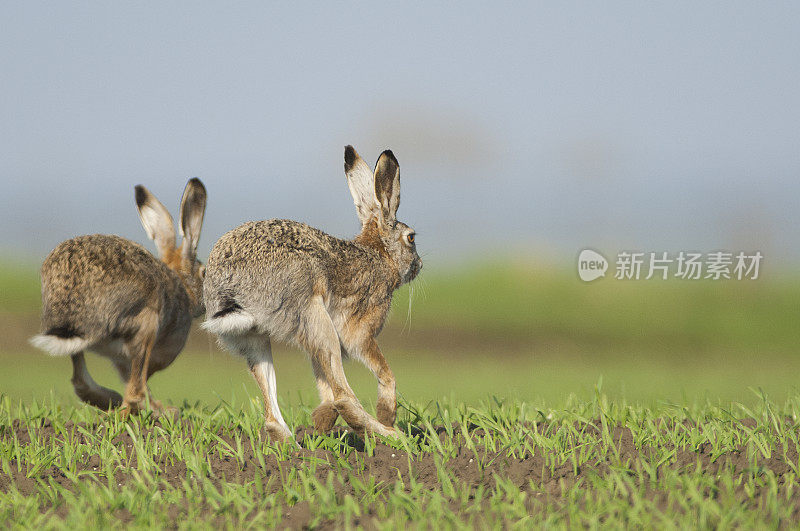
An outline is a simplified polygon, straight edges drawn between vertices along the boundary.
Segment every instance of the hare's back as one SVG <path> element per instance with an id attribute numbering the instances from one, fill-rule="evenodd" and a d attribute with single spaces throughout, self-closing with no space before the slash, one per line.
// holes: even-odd
<path id="1" fill-rule="evenodd" d="M 288 220 L 274 219 L 247 223 L 223 235 L 213 247 L 207 263 L 204 290 L 207 313 L 212 316 L 229 308 L 241 307 L 252 313 L 271 312 L 288 312 L 306 305 L 313 292 L 328 283 L 328 276 L 340 267 L 339 262 L 348 243 L 305 224 Z"/>
<path id="2" fill-rule="evenodd" d="M 214 246 L 209 256 L 207 267 L 207 275 L 224 273 L 227 277 L 231 272 L 246 270 L 252 272 L 262 270 L 274 272 L 283 269 L 293 269 L 304 265 L 313 266 L 336 260 L 347 243 L 308 225 L 290 220 L 274 219 L 270 220 L 245 223 L 222 236 Z"/>
<path id="3" fill-rule="evenodd" d="M 59 326 L 68 321 L 74 324 L 80 322 L 106 326 L 106 322 L 117 314 L 135 315 L 150 299 L 160 296 L 170 279 L 168 268 L 140 245 L 120 237 L 109 235 L 91 235 L 77 237 L 63 242 L 49 254 L 41 268 L 43 304 L 43 325 L 48 326 Z"/>

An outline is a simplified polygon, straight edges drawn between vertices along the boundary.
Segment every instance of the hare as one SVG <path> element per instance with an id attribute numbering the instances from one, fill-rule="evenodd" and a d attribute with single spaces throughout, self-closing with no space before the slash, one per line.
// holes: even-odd
<path id="1" fill-rule="evenodd" d="M 41 269 L 42 293 L 42 333 L 30 339 L 33 345 L 55 356 L 71 355 L 73 369 L 72 383 L 76 393 L 82 401 L 102 409 L 124 406 L 126 414 L 139 412 L 146 403 L 145 392 L 153 410 L 163 410 L 160 402 L 151 399 L 147 381 L 152 374 L 169 366 L 184 347 L 193 317 L 203 314 L 202 288 L 203 266 L 195 259 L 206 203 L 206 191 L 199 179 L 193 178 L 187 183 L 180 206 L 180 231 L 183 238 L 181 246 L 177 248 L 174 222 L 167 209 L 143 185 L 135 186 L 135 198 L 141 222 L 149 237 L 155 241 L 160 261 L 139 244 L 117 236 L 100 234 L 76 237 L 60 244 L 46 257 Z M 97 384 L 88 372 L 84 357 L 84 350 L 91 350 L 111 359 L 126 385 L 124 396 Z"/>
<path id="2" fill-rule="evenodd" d="M 222 346 L 245 358 L 263 396 L 266 418 L 265 428 L 273 441 L 291 440 L 292 434 L 279 411 L 271 348 L 271 339 L 296 344 L 309 354 L 321 402 L 313 413 L 315 429 L 320 432 L 330 431 L 340 414 L 354 431 L 393 436 L 396 413 L 395 378 L 376 342 L 390 308 L 393 291 L 414 279 L 423 267 L 416 249 L 414 230 L 395 219 L 400 197 L 399 164 L 390 150 L 382 152 L 373 172 L 350 145 L 345 150 L 345 172 L 361 225 L 361 233 L 350 241 L 336 238 L 302 223 L 278 219 L 246 223 L 222 236 L 213 247 L 209 257 L 204 285 L 207 320 L 201 326 L 217 335 Z M 378 379 L 377 420 L 365 411 L 347 382 L 342 363 L 345 355 L 361 360 Z"/>

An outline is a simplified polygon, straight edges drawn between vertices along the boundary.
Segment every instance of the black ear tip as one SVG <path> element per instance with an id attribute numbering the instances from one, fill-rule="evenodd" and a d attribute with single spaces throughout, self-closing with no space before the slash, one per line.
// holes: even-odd
<path id="1" fill-rule="evenodd" d="M 147 192 L 144 186 L 140 185 L 135 185 L 135 198 L 137 206 L 140 207 L 144 205 L 147 199 Z"/>
<path id="2" fill-rule="evenodd" d="M 345 157 L 345 171 L 350 171 L 356 161 L 358 155 L 352 145 L 346 145 L 345 148 L 344 159 Z"/>
<path id="3" fill-rule="evenodd" d="M 382 157 L 385 156 L 389 158 L 393 163 L 399 166 L 399 164 L 397 160 L 392 151 L 387 149 L 381 154 Z"/>
<path id="4" fill-rule="evenodd" d="M 204 194 L 206 190 L 204 185 L 200 179 L 196 177 L 194 177 L 189 180 L 188 185 L 189 186 L 195 187 L 200 189 Z"/>

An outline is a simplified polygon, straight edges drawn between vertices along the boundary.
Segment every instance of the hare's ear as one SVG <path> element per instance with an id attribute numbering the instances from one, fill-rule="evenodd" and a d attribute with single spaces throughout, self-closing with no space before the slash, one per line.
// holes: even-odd
<path id="1" fill-rule="evenodd" d="M 375 167 L 374 178 L 375 195 L 380 205 L 380 210 L 384 222 L 391 223 L 396 221 L 396 213 L 399 206 L 400 198 L 400 188 L 399 165 L 398 161 L 390 150 L 386 150 L 381 154 Z"/>
<path id="2" fill-rule="evenodd" d="M 373 174 L 366 162 L 362 159 L 351 145 L 345 146 L 345 162 L 344 167 L 350 191 L 360 220 L 362 225 L 366 224 L 371 217 L 378 214 L 379 210 L 379 206 L 375 195 L 374 180 Z"/>
<path id="3" fill-rule="evenodd" d="M 183 239 L 182 249 L 183 257 L 188 260 L 194 260 L 202 226 L 206 204 L 207 195 L 205 187 L 200 180 L 196 178 L 192 178 L 186 185 L 181 202 L 180 209 L 180 232 Z"/>
<path id="4" fill-rule="evenodd" d="M 164 257 L 167 253 L 175 248 L 176 241 L 174 221 L 165 206 L 151 193 L 142 184 L 135 186 L 135 198 L 138 211 L 141 222 L 147 234 L 155 243 L 159 256 Z"/>

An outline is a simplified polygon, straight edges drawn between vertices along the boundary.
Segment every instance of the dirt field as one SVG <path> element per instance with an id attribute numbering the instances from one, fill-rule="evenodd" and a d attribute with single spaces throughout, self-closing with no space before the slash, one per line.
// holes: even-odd
<path id="1" fill-rule="evenodd" d="M 152 487 L 183 489 L 187 483 L 207 480 L 221 492 L 235 484 L 243 486 L 263 485 L 265 495 L 284 492 L 292 469 L 311 469 L 319 483 L 329 483 L 336 500 L 359 496 L 355 482 L 372 483 L 378 486 L 376 499 L 362 507 L 361 515 L 348 523 L 369 526 L 379 523 L 379 506 L 400 492 L 412 493 L 412 484 L 427 490 L 442 490 L 444 481 L 458 482 L 466 495 L 465 501 L 450 500 L 450 511 L 464 522 L 473 521 L 482 504 L 489 510 L 489 499 L 473 506 L 476 493 L 513 488 L 524 498 L 524 507 L 530 516 L 573 503 L 575 486 L 585 486 L 588 496 L 605 496 L 609 493 L 594 492 L 592 485 L 607 486 L 603 480 L 613 476 L 629 479 L 630 492 L 618 491 L 616 495 L 646 500 L 665 513 L 685 511 L 683 493 L 662 489 L 659 480 L 668 472 L 706 476 L 711 482 L 702 494 L 709 499 L 727 495 L 747 509 L 757 511 L 769 502 L 769 488 L 762 486 L 748 487 L 747 477 L 768 475 L 779 487 L 796 481 L 797 448 L 769 448 L 770 457 L 754 453 L 745 443 L 719 454 L 708 441 L 695 447 L 648 446 L 627 427 L 604 428 L 599 418 L 589 423 L 574 423 L 572 432 L 578 436 L 565 447 L 550 451 L 539 443 L 553 437 L 564 427 L 557 424 L 527 424 L 527 440 L 517 440 L 516 449 L 494 448 L 486 443 L 500 435 L 472 425 L 465 430 L 459 425 L 439 426 L 427 431 L 410 429 L 411 437 L 434 448 L 449 448 L 443 452 L 420 452 L 415 455 L 380 442 L 367 448 L 362 439 L 341 430 L 330 437 L 341 442 L 339 451 L 320 449 L 288 450 L 284 458 L 272 454 L 259 461 L 253 450 L 259 447 L 245 433 L 233 434 L 220 428 L 213 436 L 217 441 L 204 449 L 208 467 L 204 478 L 199 477 L 186 462 L 165 454 L 148 473 Z M 71 447 L 106 438 L 117 451 L 135 461 L 136 439 L 167 447 L 166 432 L 157 425 L 133 435 L 125 430 L 113 436 L 105 425 L 66 423 L 58 430 L 46 418 L 33 426 L 16 421 L 0 430 L 1 439 L 17 441 L 22 448 L 31 444 L 32 438 L 39 447 Z M 31 473 L 31 465 L 10 460 L 11 473 L 0 472 L 0 491 L 7 492 L 13 487 L 25 496 L 32 496 L 45 484 L 56 484 L 68 491 L 79 492 L 85 488 L 70 478 L 115 484 L 120 490 L 142 481 L 140 476 L 120 467 L 109 476 L 103 458 L 90 450 L 67 472 L 56 464 Z M 292 527 L 341 525 L 344 520 L 316 518 L 308 501 L 283 501 L 280 506 L 281 524 Z M 577 452 L 582 447 L 593 451 L 604 446 L 604 455 L 581 462 L 561 459 L 565 452 Z M 655 421 L 664 432 L 702 430 L 701 426 L 687 421 L 678 426 L 670 419 Z M 758 425 L 753 418 L 741 421 L 726 437 L 746 439 Z M 51 510 L 63 519 L 71 508 L 56 497 L 38 506 L 42 513 Z M 169 516 L 179 522 L 199 500 L 186 500 L 169 508 Z M 782 501 L 791 507 L 792 523 L 800 523 L 800 489 Z M 191 422 L 180 422 L 169 431 L 179 431 L 187 441 L 198 438 Z M 298 428 L 296 435 L 307 447 L 317 437 L 307 428 Z M 124 522 L 134 518 L 129 509 L 118 509 L 113 515 Z M 200 502 L 201 512 L 215 512 L 211 505 Z M 714 480 L 724 476 L 734 480 L 730 486 Z"/>

